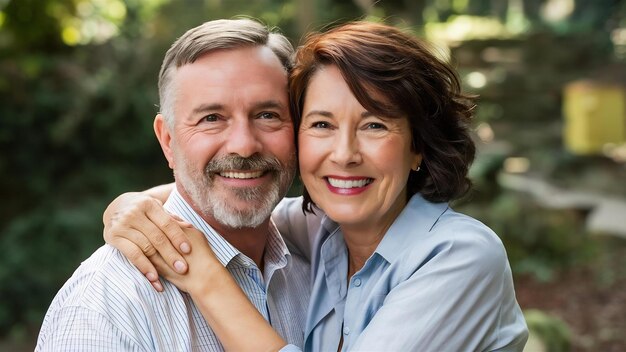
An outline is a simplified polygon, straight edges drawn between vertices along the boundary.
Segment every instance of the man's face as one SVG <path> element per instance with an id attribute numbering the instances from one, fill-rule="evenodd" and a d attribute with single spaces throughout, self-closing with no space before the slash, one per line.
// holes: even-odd
<path id="1" fill-rule="evenodd" d="M 206 54 L 193 63 L 185 65 L 173 72 L 172 89 L 174 96 L 174 124 L 171 130 L 165 126 L 160 114 L 155 121 L 155 129 L 170 165 L 174 170 L 177 185 L 182 194 L 199 213 L 231 228 L 256 227 L 266 220 L 277 203 L 286 193 L 294 177 L 296 164 L 293 130 L 287 91 L 287 75 L 279 60 L 268 47 L 253 47 L 214 51 Z"/>

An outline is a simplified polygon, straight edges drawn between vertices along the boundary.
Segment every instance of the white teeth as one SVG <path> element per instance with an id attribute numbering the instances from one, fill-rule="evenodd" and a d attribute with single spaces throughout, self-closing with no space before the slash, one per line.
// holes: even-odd
<path id="1" fill-rule="evenodd" d="M 240 172 L 226 171 L 224 172 L 219 172 L 220 176 L 228 178 L 243 179 L 248 179 L 257 178 L 263 175 L 263 171 L 245 172 Z"/>
<path id="2" fill-rule="evenodd" d="M 328 177 L 328 181 L 333 187 L 340 188 L 354 188 L 363 187 L 373 181 L 371 178 L 362 179 L 358 180 L 346 180 L 336 179 Z"/>

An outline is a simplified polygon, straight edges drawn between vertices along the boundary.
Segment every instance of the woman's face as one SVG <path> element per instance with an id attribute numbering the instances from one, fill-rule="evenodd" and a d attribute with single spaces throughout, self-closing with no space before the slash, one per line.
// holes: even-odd
<path id="1" fill-rule="evenodd" d="M 302 179 L 312 199 L 329 217 L 343 226 L 375 228 L 390 225 L 407 203 L 406 186 L 410 170 L 420 164 L 422 156 L 411 151 L 411 135 L 407 117 L 393 118 L 371 114 L 357 101 L 336 66 L 330 65 L 317 70 L 310 82 L 305 97 L 299 135 L 299 160 Z"/>

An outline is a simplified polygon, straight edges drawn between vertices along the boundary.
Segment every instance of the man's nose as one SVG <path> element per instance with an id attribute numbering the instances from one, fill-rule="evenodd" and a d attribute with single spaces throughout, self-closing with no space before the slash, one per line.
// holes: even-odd
<path id="1" fill-rule="evenodd" d="M 254 124 L 247 119 L 238 121 L 234 121 L 231 127 L 231 132 L 227 141 L 226 142 L 227 146 L 226 151 L 230 154 L 236 154 L 242 157 L 249 157 L 256 153 L 261 152 L 262 148 L 262 144 L 258 137 L 258 134 L 263 132 L 255 129 Z"/>

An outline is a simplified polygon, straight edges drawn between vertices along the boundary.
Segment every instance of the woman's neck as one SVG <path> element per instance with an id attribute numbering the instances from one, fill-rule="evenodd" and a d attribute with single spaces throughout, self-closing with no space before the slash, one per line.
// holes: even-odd
<path id="1" fill-rule="evenodd" d="M 363 267 L 368 258 L 373 254 L 385 235 L 392 222 L 379 229 L 365 228 L 359 228 L 348 226 L 341 226 L 342 231 L 348 252 L 348 279 Z"/>
<path id="2" fill-rule="evenodd" d="M 348 262 L 349 266 L 348 271 L 348 279 L 363 267 L 368 258 L 372 255 L 386 234 L 388 230 L 407 204 L 407 200 L 403 203 L 400 203 L 388 211 L 387 216 L 377 219 L 372 219 L 366 223 L 359 223 L 351 224 L 339 223 L 348 251 Z"/>

